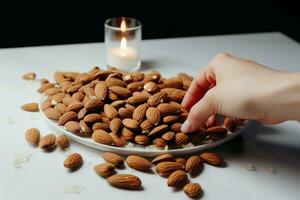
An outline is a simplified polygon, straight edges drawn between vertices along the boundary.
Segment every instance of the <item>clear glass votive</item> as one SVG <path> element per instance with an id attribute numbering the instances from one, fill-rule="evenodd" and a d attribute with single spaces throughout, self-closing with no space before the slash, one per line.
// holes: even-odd
<path id="1" fill-rule="evenodd" d="M 104 25 L 105 27 L 105 38 L 106 58 L 106 62 L 107 66 L 111 67 L 115 67 L 126 71 L 130 71 L 139 70 L 141 63 L 140 52 L 142 28 L 141 22 L 137 19 L 124 17 L 120 17 L 116 18 L 111 18 L 106 20 Z"/>

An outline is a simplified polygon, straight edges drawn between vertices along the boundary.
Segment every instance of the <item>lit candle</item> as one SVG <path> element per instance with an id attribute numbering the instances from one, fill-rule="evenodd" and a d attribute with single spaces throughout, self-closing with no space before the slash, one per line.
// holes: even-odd
<path id="1" fill-rule="evenodd" d="M 106 40 L 106 57 L 108 66 L 111 66 L 116 67 L 123 70 L 129 71 L 136 70 L 139 68 L 140 64 L 140 59 L 139 46 L 135 45 L 137 44 L 136 39 L 140 40 L 140 34 L 135 34 L 139 37 L 135 38 L 132 38 L 132 34 L 128 40 L 127 36 L 129 36 L 128 33 L 132 33 L 132 31 L 134 31 L 132 27 L 127 28 L 127 26 L 125 18 L 122 18 L 122 20 L 118 28 L 120 36 L 119 45 L 113 46 L 114 45 L 109 46 L 111 40 L 107 39 Z M 106 31 L 106 34 L 110 32 Z M 114 30 L 116 29 L 111 29 Z M 109 38 L 111 37 L 106 37 Z"/>

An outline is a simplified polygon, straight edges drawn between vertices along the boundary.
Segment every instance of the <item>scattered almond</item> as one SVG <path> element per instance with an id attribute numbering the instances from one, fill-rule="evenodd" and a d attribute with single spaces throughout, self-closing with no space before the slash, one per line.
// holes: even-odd
<path id="1" fill-rule="evenodd" d="M 168 179 L 167 183 L 169 187 L 177 187 L 187 182 L 188 178 L 187 174 L 182 170 L 177 170 L 173 172 L 172 172 L 168 178 Z"/>
<path id="2" fill-rule="evenodd" d="M 101 176 L 105 178 L 106 178 L 114 174 L 115 172 L 115 168 L 113 164 L 109 163 L 102 163 L 104 164 L 99 164 L 94 167 L 94 171 Z"/>
<path id="3" fill-rule="evenodd" d="M 119 167 L 123 165 L 124 161 L 118 154 L 113 153 L 109 152 L 106 152 L 102 154 L 103 159 L 107 162 L 112 164 L 116 167 Z"/>
<path id="4" fill-rule="evenodd" d="M 131 189 L 135 190 L 140 188 L 142 183 L 141 181 L 137 176 L 129 174 L 116 174 L 111 176 L 107 179 L 107 180 L 109 184 L 115 187 L 126 189 Z"/>
<path id="5" fill-rule="evenodd" d="M 31 129 L 26 130 L 25 137 L 28 142 L 33 145 L 37 145 L 39 143 L 40 137 L 40 133 L 38 129 L 36 128 L 29 128 Z"/>
<path id="6" fill-rule="evenodd" d="M 207 152 L 200 154 L 200 156 L 205 162 L 209 164 L 218 166 L 222 164 L 223 162 L 223 158 L 217 154 L 215 153 L 210 152 Z"/>
<path id="7" fill-rule="evenodd" d="M 74 169 L 75 169 L 82 165 L 83 161 L 82 156 L 78 153 L 73 153 L 67 157 L 64 162 L 64 164 L 63 162 L 65 168 Z"/>
<path id="8" fill-rule="evenodd" d="M 131 155 L 127 157 L 126 162 L 130 167 L 136 169 L 136 170 L 145 171 L 149 171 L 151 167 L 151 163 L 149 161 L 142 157 L 135 155 Z"/>
<path id="9" fill-rule="evenodd" d="M 39 111 L 38 104 L 33 102 L 34 103 L 28 103 L 21 106 L 21 107 L 24 111 L 33 112 L 38 112 Z"/>
<path id="10" fill-rule="evenodd" d="M 202 192 L 201 186 L 197 183 L 187 183 L 189 184 L 185 185 L 183 189 L 184 191 L 189 197 L 194 198 L 198 196 L 200 196 L 200 195 Z"/>
<path id="11" fill-rule="evenodd" d="M 58 136 L 56 140 L 58 145 L 59 146 L 63 149 L 68 148 L 70 144 L 70 142 L 69 138 L 65 135 L 61 135 L 59 136 Z"/>

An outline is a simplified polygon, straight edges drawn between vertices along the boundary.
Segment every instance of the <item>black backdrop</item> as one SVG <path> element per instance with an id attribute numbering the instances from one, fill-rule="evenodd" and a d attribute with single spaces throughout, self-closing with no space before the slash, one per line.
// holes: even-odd
<path id="1" fill-rule="evenodd" d="M 193 1 L 183 0 L 178 1 L 166 0 L 141 0 L 137 1 L 123 0 L 105 0 L 91 1 L 83 0 L 79 1 L 49 0 L 1 0 L 0 5 L 0 47 L 8 47 L 42 45 L 77 43 L 103 41 L 103 23 L 105 19 L 116 16 L 130 16 L 140 19 L 143 25 L 143 39 L 190 36 L 213 35 L 223 34 L 280 31 L 290 36 L 296 40 L 300 41 L 300 4 L 295 0 L 236 0 L 232 1 L 204 0 Z"/>

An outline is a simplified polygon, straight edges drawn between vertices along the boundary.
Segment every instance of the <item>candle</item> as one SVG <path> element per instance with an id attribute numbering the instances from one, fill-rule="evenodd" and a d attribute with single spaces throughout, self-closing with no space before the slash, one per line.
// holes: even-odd
<path id="1" fill-rule="evenodd" d="M 106 20 L 105 25 L 105 35 L 106 57 L 106 61 L 108 66 L 116 67 L 123 70 L 128 71 L 138 70 L 141 64 L 140 57 L 141 28 L 141 24 L 137 19 L 121 17 L 123 18 L 114 18 Z"/>
<path id="2" fill-rule="evenodd" d="M 124 70 L 130 71 L 136 68 L 140 61 L 139 60 L 139 55 L 137 50 L 133 48 L 127 46 L 126 38 L 124 36 L 121 40 L 120 47 L 109 48 L 107 54 L 107 63 L 111 66 L 117 67 Z"/>

